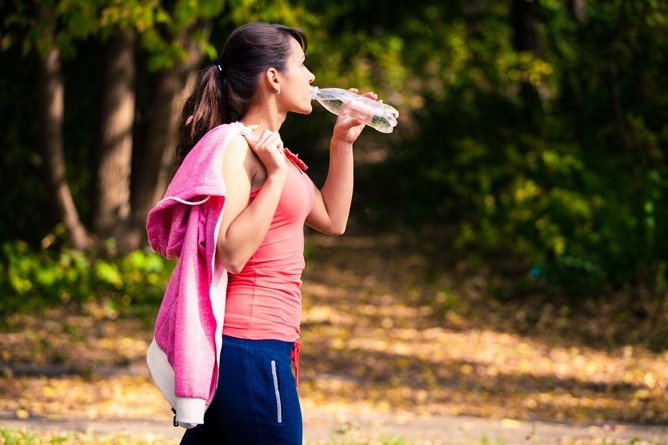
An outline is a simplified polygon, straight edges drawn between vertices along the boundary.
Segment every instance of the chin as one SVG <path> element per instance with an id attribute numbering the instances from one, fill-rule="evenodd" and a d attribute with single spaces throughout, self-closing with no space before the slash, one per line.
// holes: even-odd
<path id="1" fill-rule="evenodd" d="M 309 104 L 309 106 L 302 109 L 296 110 L 294 111 L 299 114 L 308 115 L 312 113 L 313 109 L 312 105 Z"/>

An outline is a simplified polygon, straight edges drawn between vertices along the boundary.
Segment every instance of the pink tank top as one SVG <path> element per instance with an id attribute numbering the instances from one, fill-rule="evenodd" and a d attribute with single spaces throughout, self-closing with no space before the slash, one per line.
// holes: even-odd
<path id="1" fill-rule="evenodd" d="M 301 277 L 305 265 L 304 256 L 304 223 L 313 206 L 314 195 L 313 184 L 303 170 L 291 165 L 288 169 L 287 179 L 274 216 L 267 234 L 257 250 L 239 274 L 229 274 L 223 334 L 246 339 L 272 339 L 291 342 L 299 338 L 302 309 L 301 304 Z M 305 169 L 305 165 L 289 152 L 288 157 Z M 250 202 L 257 196 L 259 189 L 251 192 Z"/>

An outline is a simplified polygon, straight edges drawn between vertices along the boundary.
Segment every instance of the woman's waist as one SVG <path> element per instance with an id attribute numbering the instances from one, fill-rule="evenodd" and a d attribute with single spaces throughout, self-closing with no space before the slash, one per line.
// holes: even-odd
<path id="1" fill-rule="evenodd" d="M 223 343 L 240 347 L 251 349 L 275 351 L 290 355 L 294 347 L 296 340 L 262 339 L 256 339 L 240 337 L 225 334 L 223 337 Z"/>
<path id="2" fill-rule="evenodd" d="M 302 283 L 301 274 L 284 274 L 280 276 L 272 275 L 251 274 L 247 275 L 241 274 L 229 275 L 227 287 L 227 296 L 228 300 L 238 295 L 247 296 L 257 295 L 271 297 L 277 294 L 282 297 L 286 296 L 301 296 L 301 289 Z"/>
<path id="3" fill-rule="evenodd" d="M 299 292 L 302 282 L 302 274 L 304 267 L 304 263 L 281 264 L 259 263 L 256 259 L 251 259 L 244 269 L 238 273 L 228 275 L 228 291 L 254 292 L 258 289 L 265 289 L 270 292 L 276 290 L 282 292 Z"/>
<path id="4" fill-rule="evenodd" d="M 228 288 L 226 300 L 224 329 L 249 333 L 244 338 L 276 338 L 271 336 L 272 333 L 281 333 L 281 339 L 294 340 L 298 334 L 302 315 L 301 294 L 297 286 L 293 286 L 289 289 L 284 288 L 280 289 L 254 286 L 233 286 Z"/>

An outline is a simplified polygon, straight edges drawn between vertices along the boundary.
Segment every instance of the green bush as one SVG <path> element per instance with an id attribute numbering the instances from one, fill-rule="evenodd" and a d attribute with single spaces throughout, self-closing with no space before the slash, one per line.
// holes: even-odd
<path id="1" fill-rule="evenodd" d="M 13 311 L 36 309 L 53 305 L 70 303 L 79 304 L 91 301 L 107 301 L 120 311 L 141 311 L 147 307 L 157 308 L 162 297 L 174 264 L 149 250 L 137 250 L 122 258 L 103 257 L 65 247 L 54 249 L 33 250 L 23 241 L 13 241 L 2 244 L 0 275 L 0 287 L 3 297 L 0 301 L 0 313 L 8 313 Z"/>
<path id="2" fill-rule="evenodd" d="M 588 2 L 587 18 L 577 23 L 557 1 L 539 1 L 536 53 L 516 51 L 511 45 L 513 30 L 502 8 L 465 21 L 454 19 L 452 24 L 438 29 L 444 46 L 441 56 L 449 61 L 438 73 L 438 86 L 415 114 L 416 129 L 390 149 L 391 160 L 367 176 L 372 180 L 360 188 L 369 202 L 384 202 L 386 210 L 376 212 L 379 222 L 400 221 L 415 227 L 436 227 L 449 236 L 441 246 L 459 261 L 468 257 L 504 280 L 533 283 L 550 292 L 575 298 L 600 295 L 613 289 L 636 288 L 648 291 L 658 299 L 664 298 L 668 252 L 668 161 L 667 94 L 660 88 L 668 47 L 665 33 L 656 33 L 666 17 L 664 9 L 641 6 L 642 2 Z M 615 38 L 622 32 L 628 39 Z M 428 60 L 429 54 L 415 54 Z"/>

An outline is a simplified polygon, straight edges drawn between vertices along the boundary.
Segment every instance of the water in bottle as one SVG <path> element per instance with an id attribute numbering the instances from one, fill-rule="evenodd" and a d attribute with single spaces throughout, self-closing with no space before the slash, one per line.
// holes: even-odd
<path id="1" fill-rule="evenodd" d="M 315 86 L 311 86 L 311 95 L 312 99 L 317 101 L 330 112 L 338 115 L 341 107 L 344 103 L 348 103 L 352 114 L 357 118 L 361 119 L 365 124 L 383 133 L 391 133 L 397 124 L 398 112 L 395 108 L 380 101 L 373 100 L 344 89 L 338 88 L 319 88 Z"/>

